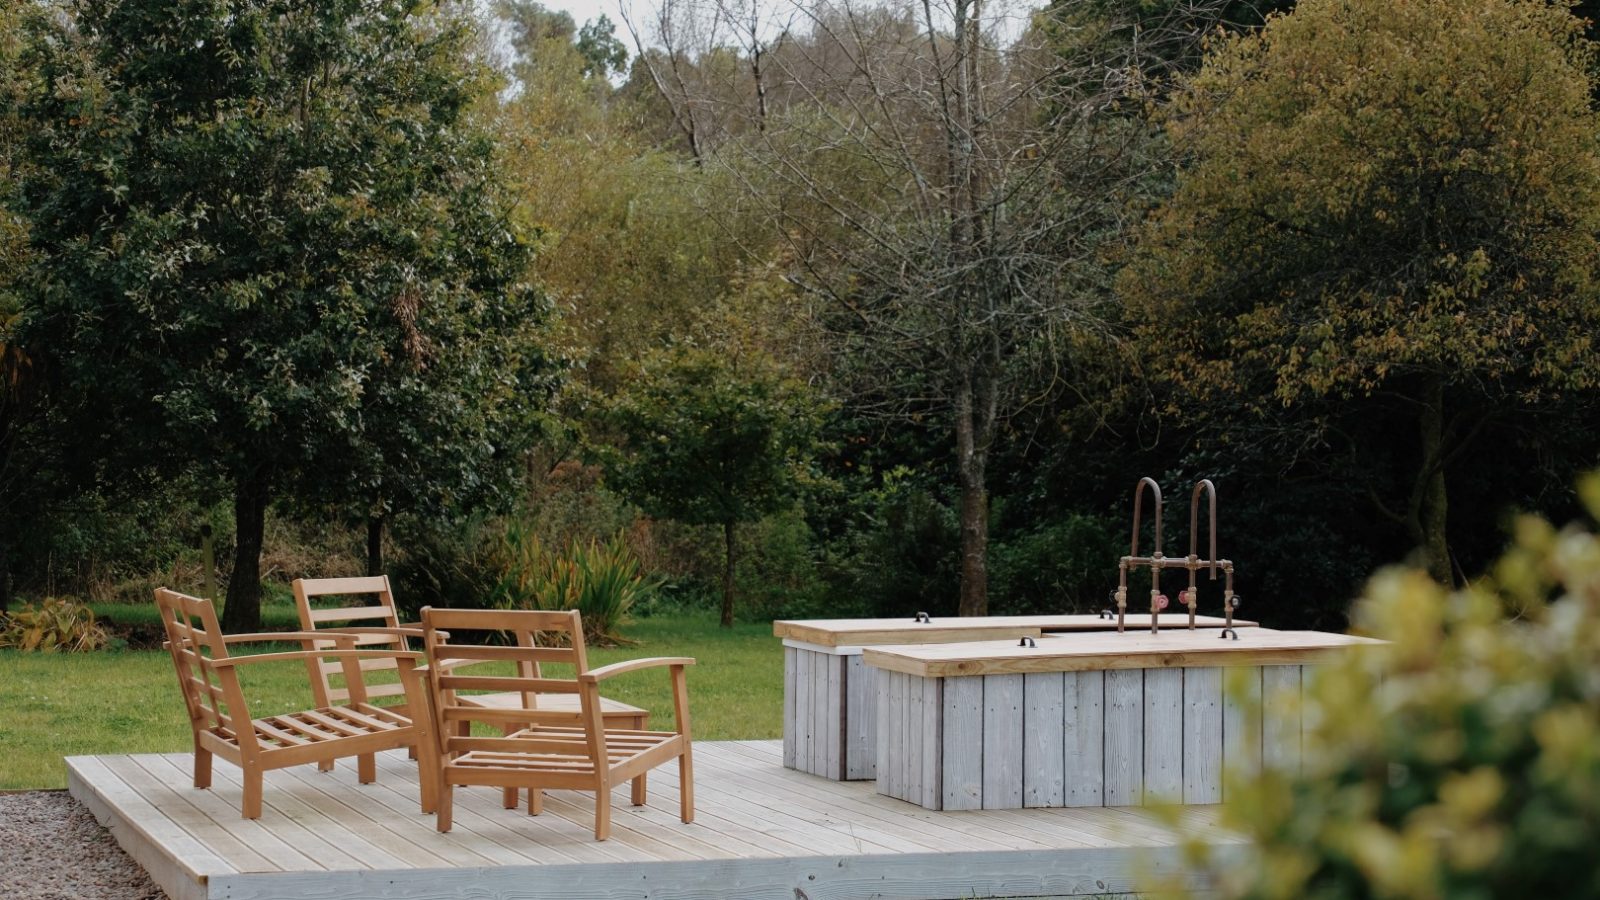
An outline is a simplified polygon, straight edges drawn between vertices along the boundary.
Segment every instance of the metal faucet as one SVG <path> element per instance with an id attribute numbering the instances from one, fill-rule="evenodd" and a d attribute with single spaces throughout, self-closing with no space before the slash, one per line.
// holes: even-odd
<path id="1" fill-rule="evenodd" d="M 1197 576 L 1200 569 L 1208 568 L 1213 582 L 1220 567 L 1225 575 L 1224 604 L 1226 623 L 1219 636 L 1223 639 L 1239 639 L 1233 626 L 1232 613 L 1240 601 L 1233 589 L 1233 562 L 1218 557 L 1216 545 L 1216 488 L 1208 478 L 1195 483 L 1191 498 L 1190 551 L 1186 558 L 1169 559 L 1162 553 L 1162 498 L 1159 485 L 1152 478 L 1144 477 L 1135 486 L 1133 525 L 1129 554 L 1119 560 L 1119 586 L 1114 595 L 1117 608 L 1118 632 L 1124 632 L 1127 601 L 1127 579 L 1130 568 L 1147 565 L 1151 570 L 1151 633 L 1158 633 L 1161 602 L 1160 578 L 1163 567 L 1180 566 L 1188 570 L 1190 583 L 1178 596 L 1188 609 L 1189 629 L 1195 629 L 1198 600 Z M 1138 555 L 1144 493 L 1147 484 L 1154 498 L 1155 544 L 1152 554 L 1147 557 Z M 1209 503 L 1209 558 L 1201 558 L 1198 553 L 1199 504 L 1202 492 L 1207 495 Z"/>

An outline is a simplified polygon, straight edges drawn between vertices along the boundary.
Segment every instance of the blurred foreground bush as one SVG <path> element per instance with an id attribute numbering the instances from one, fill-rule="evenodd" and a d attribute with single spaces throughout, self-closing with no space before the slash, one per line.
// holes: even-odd
<path id="1" fill-rule="evenodd" d="M 1448 592 L 1419 571 L 1392 571 L 1374 578 L 1355 616 L 1359 630 L 1394 643 L 1384 652 L 1356 655 L 1307 683 L 1304 771 L 1228 783 L 1226 821 L 1260 848 L 1260 862 L 1241 866 L 1202 861 L 1227 898 L 1461 898 L 1591 898 L 1600 894 L 1600 537 L 1575 526 L 1559 532 L 1543 520 L 1527 517 L 1517 522 L 1515 543 L 1490 574 L 1460 591 Z M 1590 476 L 1581 492 L 1592 514 L 1600 519 L 1600 476 Z"/>

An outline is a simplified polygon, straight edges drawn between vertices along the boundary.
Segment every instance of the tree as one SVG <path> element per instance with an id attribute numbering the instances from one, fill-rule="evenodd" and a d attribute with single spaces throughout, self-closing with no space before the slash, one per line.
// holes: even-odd
<path id="1" fill-rule="evenodd" d="M 725 549 L 721 625 L 729 628 L 733 621 L 737 526 L 778 510 L 793 500 L 806 480 L 806 468 L 816 447 L 823 409 L 805 385 L 783 377 L 764 356 L 754 355 L 734 361 L 724 354 L 682 347 L 647 357 L 630 389 L 612 405 L 610 420 L 619 440 L 608 467 L 614 485 L 648 513 L 691 524 L 722 526 Z"/>
<path id="2" fill-rule="evenodd" d="M 402 456 L 420 444 L 434 449 L 406 488 L 450 494 L 463 478 L 497 477 L 505 468 L 476 469 L 515 448 L 514 436 L 469 420 L 509 421 L 496 407 L 538 401 L 546 371 L 533 330 L 543 314 L 543 301 L 523 280 L 531 250 L 509 225 L 493 165 L 493 143 L 469 124 L 469 109 L 488 89 L 484 73 L 465 63 L 473 37 L 471 21 L 452 3 L 168 2 L 164 0 L 82 0 L 38 42 L 42 83 L 23 107 L 35 169 L 20 189 L 35 254 L 24 330 L 75 394 L 76 433 L 115 455 L 195 465 L 231 483 L 238 529 L 223 624 L 232 631 L 259 626 L 259 562 L 265 511 L 280 492 L 306 497 L 363 472 L 382 496 Z M 431 402 L 408 409 L 407 383 L 416 384 Z M 457 403 L 463 408 L 441 426 L 426 417 Z M 391 444 L 385 436 L 408 429 L 417 435 Z"/>
<path id="3" fill-rule="evenodd" d="M 1122 19 L 1091 14 L 1105 4 L 1059 2 L 1014 40 L 1000 27 L 1007 10 L 975 0 L 958 0 L 941 12 L 911 3 L 795 5 L 806 28 L 765 49 L 762 66 L 774 85 L 753 105 L 743 88 L 723 106 L 750 111 L 725 141 L 700 142 L 737 176 L 783 241 L 791 281 L 819 300 L 837 351 L 838 373 L 861 409 L 901 421 L 938 421 L 953 451 L 961 540 L 960 613 L 987 613 L 991 456 L 1010 416 L 1059 386 L 1047 375 L 1042 385 L 1028 376 L 1062 371 L 1063 335 L 1093 329 L 1110 297 L 1107 257 L 1124 229 L 1133 196 L 1162 171 L 1160 136 L 1130 112 L 1177 54 L 1169 43 L 1199 40 L 1198 32 L 1151 23 L 1136 42 L 1112 39 L 1063 43 L 1052 26 L 1070 22 L 1075 39 L 1091 27 L 1101 36 L 1129 31 Z M 682 84 L 670 96 L 685 118 L 709 101 L 682 97 Z"/>
<path id="4" fill-rule="evenodd" d="M 1440 582 L 1452 579 L 1447 526 L 1447 473 L 1487 433 L 1569 407 L 1600 381 L 1591 335 L 1600 324 L 1595 278 L 1600 224 L 1600 123 L 1590 106 L 1594 53 L 1579 22 L 1560 5 L 1526 0 L 1304 0 L 1291 15 L 1273 17 L 1260 32 L 1224 40 L 1166 114 L 1170 132 L 1187 158 L 1172 197 L 1142 230 L 1140 255 L 1121 285 L 1141 324 L 1139 341 L 1175 390 L 1172 409 L 1213 425 L 1213 435 L 1249 427 L 1281 458 L 1313 457 L 1380 472 L 1357 479 L 1357 489 L 1384 483 L 1383 468 L 1404 469 L 1397 491 L 1369 490 L 1376 509 L 1403 528 Z M 1409 431 L 1410 449 L 1391 459 L 1373 454 Z"/>
<path id="5" fill-rule="evenodd" d="M 615 35 L 615 26 L 608 16 L 602 15 L 588 22 L 579 30 L 575 47 L 584 60 L 584 74 L 589 77 L 607 79 L 612 74 L 624 71 L 628 56 L 626 48 Z"/>
<path id="6" fill-rule="evenodd" d="M 11 546 L 23 518 L 19 511 L 28 508 L 34 473 L 41 454 L 26 452 L 36 448 L 43 409 L 40 400 L 41 381 L 37 357 L 21 342 L 18 334 L 25 302 L 18 285 L 29 260 L 26 221 L 14 212 L 15 188 L 27 164 L 23 150 L 25 127 L 18 111 L 24 98 L 35 86 L 36 69 L 25 54 L 28 5 L 22 0 L 0 0 L 0 507 L 9 511 L 0 518 L 0 615 L 8 610 L 11 598 Z"/>

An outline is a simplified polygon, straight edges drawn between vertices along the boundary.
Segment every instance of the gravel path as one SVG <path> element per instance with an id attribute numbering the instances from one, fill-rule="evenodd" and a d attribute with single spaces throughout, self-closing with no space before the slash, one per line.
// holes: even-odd
<path id="1" fill-rule="evenodd" d="M 90 812 L 63 790 L 0 794 L 0 897 L 36 900 L 167 900 L 167 896 L 152 882 L 142 868 L 126 855 Z"/>

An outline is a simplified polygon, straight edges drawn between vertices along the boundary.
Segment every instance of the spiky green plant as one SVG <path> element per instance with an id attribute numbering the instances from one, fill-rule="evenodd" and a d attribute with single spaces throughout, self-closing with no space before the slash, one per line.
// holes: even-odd
<path id="1" fill-rule="evenodd" d="M 501 575 L 496 588 L 496 603 L 503 608 L 549 610 L 577 609 L 582 616 L 586 641 L 603 647 L 630 642 L 619 633 L 629 609 L 659 588 L 659 579 L 645 575 L 639 560 L 618 533 L 604 542 L 572 540 L 561 552 L 552 551 L 525 523 L 509 524 L 501 548 Z"/>

